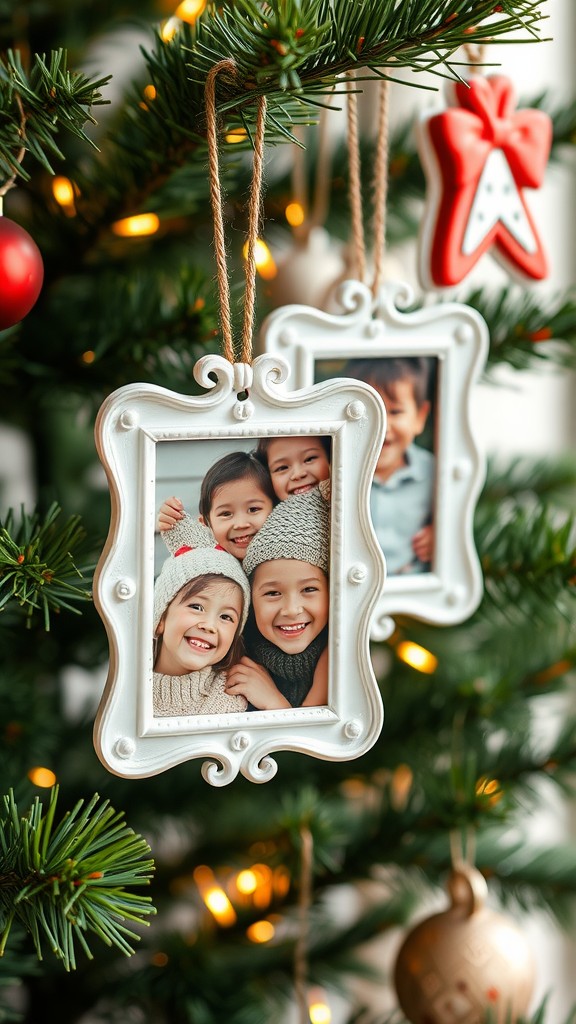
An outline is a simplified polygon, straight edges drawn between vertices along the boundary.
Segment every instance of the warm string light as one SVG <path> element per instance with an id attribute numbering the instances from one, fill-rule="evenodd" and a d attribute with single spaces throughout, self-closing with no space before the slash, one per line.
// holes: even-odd
<path id="1" fill-rule="evenodd" d="M 205 865 L 198 865 L 193 872 L 193 880 L 205 905 L 220 926 L 229 927 L 237 923 L 238 913 L 252 909 L 259 911 L 266 910 L 274 900 L 284 899 L 290 890 L 290 874 L 287 868 L 281 865 L 273 869 L 264 863 L 256 863 L 237 872 L 222 869 L 220 881 L 211 868 Z M 275 920 L 282 920 L 277 914 L 267 918 L 254 921 L 246 929 L 246 938 L 255 943 L 267 943 L 274 937 L 276 930 Z"/>
<path id="2" fill-rule="evenodd" d="M 50 788 L 54 786 L 57 780 L 55 773 L 51 770 L 45 767 L 39 766 L 35 766 L 28 771 L 27 776 L 34 785 L 43 788 Z"/>
<path id="3" fill-rule="evenodd" d="M 183 22 L 193 25 L 197 19 L 203 12 L 207 4 L 207 0 L 182 0 L 175 10 L 174 14 L 163 23 L 160 28 L 160 36 L 163 42 L 170 43 L 177 34 Z"/>
<path id="4" fill-rule="evenodd" d="M 68 216 L 74 216 L 76 213 L 75 200 L 78 193 L 77 188 L 71 180 L 64 176 L 57 175 L 52 181 L 52 193 L 55 200 Z"/>
<path id="5" fill-rule="evenodd" d="M 112 228 L 113 233 L 120 237 L 140 237 L 152 235 L 158 231 L 161 222 L 155 213 L 144 213 L 124 218 L 113 223 Z"/>
<path id="6" fill-rule="evenodd" d="M 288 204 L 285 209 L 285 216 L 288 223 L 291 227 L 299 227 L 305 222 L 305 211 L 303 206 L 298 202 L 295 201 Z"/>
<path id="7" fill-rule="evenodd" d="M 163 23 L 160 28 L 160 36 L 163 42 L 168 43 L 172 41 L 176 35 L 181 25 L 180 20 L 173 16 Z"/>
<path id="8" fill-rule="evenodd" d="M 430 651 L 418 644 L 412 641 L 402 641 L 397 646 L 396 651 L 398 658 L 403 661 L 411 667 L 421 672 L 431 674 L 436 671 L 438 664 L 438 660 Z"/>
<path id="9" fill-rule="evenodd" d="M 229 927 L 236 923 L 237 915 L 225 891 L 218 883 L 213 871 L 208 866 L 202 865 L 194 869 L 193 876 L 203 901 L 218 923 L 224 927 Z"/>
<path id="10" fill-rule="evenodd" d="M 277 276 L 277 268 L 269 248 L 262 239 L 257 238 L 254 248 L 254 257 L 257 270 L 261 277 L 265 280 L 271 280 Z M 248 254 L 248 245 L 246 242 L 243 248 L 244 259 L 246 259 Z"/>
<path id="11" fill-rule="evenodd" d="M 207 0 L 182 0 L 174 13 L 175 17 L 190 24 L 194 24 L 197 19 L 203 12 L 206 7 Z"/>
<path id="12" fill-rule="evenodd" d="M 246 930 L 246 934 L 250 941 L 256 944 L 262 944 L 270 941 L 275 936 L 275 927 L 271 921 L 264 919 L 252 923 Z"/>
<path id="13" fill-rule="evenodd" d="M 502 798 L 503 794 L 500 782 L 496 779 L 486 776 L 482 776 L 477 781 L 475 789 L 476 795 L 485 799 L 491 805 L 498 803 Z"/>
<path id="14" fill-rule="evenodd" d="M 243 127 L 238 127 L 232 128 L 225 134 L 225 141 L 230 144 L 234 144 L 242 142 L 247 138 L 247 130 Z"/>
<path id="15" fill-rule="evenodd" d="M 331 1010 L 326 1000 L 326 997 L 323 991 L 319 989 L 314 989 L 309 996 L 309 1017 L 311 1024 L 331 1024 L 332 1018 Z"/>

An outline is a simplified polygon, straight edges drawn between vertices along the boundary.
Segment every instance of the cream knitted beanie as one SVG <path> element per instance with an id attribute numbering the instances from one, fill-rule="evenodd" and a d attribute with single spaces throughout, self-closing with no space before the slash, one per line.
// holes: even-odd
<path id="1" fill-rule="evenodd" d="M 263 525 L 248 546 L 243 563 L 244 572 L 250 577 L 258 565 L 270 560 L 283 559 L 294 559 L 318 566 L 327 574 L 329 570 L 330 506 L 319 487 L 315 487 L 307 493 L 290 497 L 276 505 Z"/>
<path id="2" fill-rule="evenodd" d="M 180 590 L 195 579 L 206 574 L 217 574 L 230 579 L 239 585 L 243 594 L 243 611 L 240 629 L 243 629 L 248 614 L 250 601 L 250 590 L 248 580 L 240 562 L 216 543 L 211 529 L 191 519 L 187 535 L 187 544 L 181 547 L 166 559 L 155 582 L 154 593 L 154 615 L 153 630 L 155 634 L 158 625 L 169 604 Z"/>

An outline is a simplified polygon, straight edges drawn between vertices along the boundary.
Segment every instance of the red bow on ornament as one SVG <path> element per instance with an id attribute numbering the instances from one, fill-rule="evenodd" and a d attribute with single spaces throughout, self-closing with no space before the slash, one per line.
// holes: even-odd
<path id="1" fill-rule="evenodd" d="M 495 255 L 511 270 L 530 280 L 547 277 L 548 268 L 545 254 L 522 190 L 541 187 L 551 146 L 552 124 L 548 115 L 538 110 L 515 110 L 515 93 L 511 81 L 505 76 L 474 76 L 467 85 L 461 82 L 452 88 L 453 105 L 441 113 L 425 114 L 419 123 L 418 144 L 427 180 L 426 210 L 420 242 L 420 274 L 425 287 L 451 287 L 462 281 L 485 252 L 493 246 Z"/>

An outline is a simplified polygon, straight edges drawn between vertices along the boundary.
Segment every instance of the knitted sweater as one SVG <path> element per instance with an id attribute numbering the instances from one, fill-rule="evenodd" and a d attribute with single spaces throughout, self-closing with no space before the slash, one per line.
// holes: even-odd
<path id="1" fill-rule="evenodd" d="M 216 671 L 211 667 L 179 676 L 171 676 L 153 672 L 153 712 L 155 717 L 174 717 L 205 714 L 222 714 L 244 711 L 247 707 L 247 701 L 242 695 L 227 695 L 224 688 L 226 679 L 225 673 Z"/>
<path id="2" fill-rule="evenodd" d="M 328 630 L 326 626 L 302 653 L 287 654 L 264 637 L 257 628 L 252 615 L 250 615 L 244 636 L 248 655 L 268 671 L 278 689 L 293 707 L 301 706 L 312 685 L 314 674 L 318 661 L 328 642 Z M 247 710 L 256 710 L 250 703 Z"/>

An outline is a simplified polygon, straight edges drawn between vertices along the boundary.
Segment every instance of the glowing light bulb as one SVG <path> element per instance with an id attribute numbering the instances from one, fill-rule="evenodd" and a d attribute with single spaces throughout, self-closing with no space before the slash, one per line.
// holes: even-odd
<path id="1" fill-rule="evenodd" d="M 314 1002 L 309 1007 L 309 1016 L 311 1024 L 330 1024 L 332 1019 L 330 1007 L 325 1002 Z"/>
<path id="2" fill-rule="evenodd" d="M 173 16 L 163 23 L 160 29 L 160 36 L 163 42 L 168 43 L 172 41 L 177 33 L 181 25 L 180 19 Z"/>
<path id="3" fill-rule="evenodd" d="M 243 127 L 236 127 L 238 128 L 233 128 L 228 131 L 225 136 L 225 141 L 230 144 L 238 143 L 244 141 L 247 137 L 247 130 Z"/>
<path id="4" fill-rule="evenodd" d="M 205 865 L 199 865 L 194 869 L 193 876 L 204 903 L 220 924 L 225 927 L 233 925 L 236 921 L 236 913 L 226 894 L 217 881 L 212 869 Z"/>
<path id="5" fill-rule="evenodd" d="M 421 672 L 431 674 L 436 670 L 438 663 L 437 658 L 430 652 L 423 647 L 411 641 L 401 641 L 396 649 L 397 656 L 407 664 Z"/>
<path id="6" fill-rule="evenodd" d="M 214 886 L 201 895 L 207 907 L 216 919 L 218 923 L 225 927 L 233 925 L 236 921 L 236 914 L 231 903 L 223 889 L 217 886 Z"/>
<path id="7" fill-rule="evenodd" d="M 158 230 L 160 223 L 158 216 L 154 213 L 144 213 L 125 218 L 115 222 L 112 226 L 113 233 L 120 237 L 139 237 L 153 234 Z"/>
<path id="8" fill-rule="evenodd" d="M 50 788 L 56 784 L 56 776 L 54 772 L 47 768 L 39 766 L 35 766 L 28 771 L 27 776 L 33 784 L 41 788 Z"/>
<path id="9" fill-rule="evenodd" d="M 236 879 L 237 890 L 243 894 L 250 894 L 254 892 L 257 887 L 258 883 L 257 877 L 253 871 L 247 869 L 240 872 L 239 873 Z"/>
<path id="10" fill-rule="evenodd" d="M 69 216 L 73 216 L 76 212 L 75 205 L 76 190 L 74 185 L 67 177 L 61 176 L 56 176 L 52 182 L 52 193 L 55 200 Z"/>
<path id="11" fill-rule="evenodd" d="M 143 94 L 146 99 L 151 101 L 155 99 L 157 95 L 157 90 L 153 84 L 149 84 L 144 87 Z"/>
<path id="12" fill-rule="evenodd" d="M 271 280 L 277 275 L 277 268 L 275 262 L 267 245 L 262 239 L 258 238 L 255 243 L 254 248 L 254 257 L 257 270 L 264 280 Z M 248 243 L 245 243 L 243 250 L 245 260 L 248 255 Z"/>
<path id="13" fill-rule="evenodd" d="M 82 362 L 87 365 L 91 365 L 95 361 L 96 357 L 94 350 L 86 350 L 81 357 Z"/>
<path id="14" fill-rule="evenodd" d="M 285 216 L 288 223 L 293 227 L 301 226 L 304 222 L 305 218 L 305 211 L 301 204 L 297 202 L 290 202 L 285 209 Z"/>
<path id="15" fill-rule="evenodd" d="M 183 0 L 176 9 L 175 16 L 181 20 L 191 24 L 195 22 L 198 17 L 205 9 L 207 0 Z"/>
<path id="16" fill-rule="evenodd" d="M 273 937 L 275 933 L 274 925 L 269 920 L 259 920 L 250 925 L 246 932 L 247 937 L 254 943 L 264 943 L 270 941 Z"/>
<path id="17" fill-rule="evenodd" d="M 308 997 L 308 1007 L 309 1017 L 311 1024 L 331 1024 L 332 1017 L 330 1008 L 327 1002 L 326 995 L 323 989 L 318 986 L 310 990 Z"/>
<path id="18" fill-rule="evenodd" d="M 478 796 L 487 797 L 490 804 L 495 804 L 499 802 L 503 795 L 500 782 L 496 779 L 490 778 L 487 776 L 482 776 L 476 783 L 475 791 Z"/>

